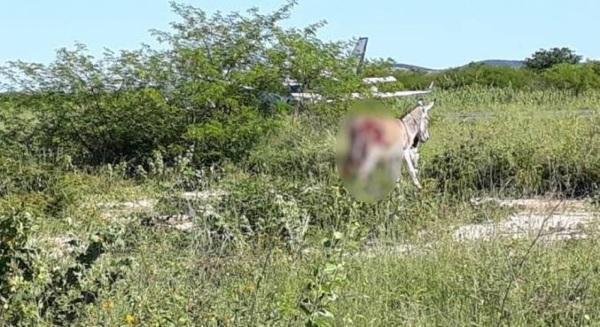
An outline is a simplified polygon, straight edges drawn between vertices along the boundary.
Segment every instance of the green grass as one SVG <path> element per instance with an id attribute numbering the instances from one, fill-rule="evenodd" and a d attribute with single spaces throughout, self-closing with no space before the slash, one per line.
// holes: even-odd
<path id="1" fill-rule="evenodd" d="M 431 139 L 422 147 L 420 176 L 425 190 L 417 193 L 404 173 L 400 188 L 378 203 L 366 204 L 354 201 L 336 174 L 334 148 L 337 122 L 342 113 L 321 108 L 284 121 L 276 134 L 261 141 L 243 161 L 228 164 L 212 175 L 185 165 L 162 175 L 124 179 L 116 169 L 67 170 L 0 155 L 0 169 L 5 172 L 0 200 L 1 221 L 17 221 L 10 226 L 32 226 L 32 230 L 20 229 L 0 231 L 4 241 L 16 235 L 29 241 L 0 253 L 0 258 L 26 256 L 35 277 L 0 293 L 12 295 L 6 307 L 0 308 L 0 322 L 8 325 L 20 319 L 23 325 L 77 325 L 210 326 L 303 325 L 307 322 L 324 325 L 348 326 L 577 325 L 599 325 L 599 249 L 595 233 L 587 240 L 531 246 L 531 240 L 456 243 L 451 236 L 457 225 L 504 219 L 512 210 L 491 205 L 475 206 L 468 201 L 472 195 L 520 196 L 553 195 L 564 197 L 598 197 L 600 171 L 600 93 L 594 92 L 575 97 L 562 92 L 471 89 L 435 93 L 439 104 L 432 110 Z M 39 245 L 41 240 L 73 234 L 87 244 L 100 244 L 103 251 L 86 266 L 86 257 L 75 254 L 52 260 L 53 247 Z M 105 219 L 98 203 L 127 201 L 157 198 L 157 214 L 123 210 L 117 217 Z M 141 222 L 156 215 L 196 212 L 195 229 L 187 233 Z M 188 187 L 227 192 L 222 198 L 188 203 L 174 196 Z M 417 251 L 410 254 L 376 252 L 376 256 L 367 256 L 372 242 L 394 246 L 410 243 Z M 29 274 L 13 270 L 0 273 L 2 285 L 14 285 L 15 277 Z M 398 114 L 412 106 L 415 99 L 403 99 L 389 103 Z M 464 120 L 456 114 L 486 112 L 491 116 Z M 75 281 L 67 279 L 69 267 L 78 267 L 82 273 Z M 60 288 L 45 277 L 49 275 L 62 281 Z M 585 116 L 575 111 L 582 108 L 593 109 Z M 30 222 L 22 213 L 32 213 Z"/>

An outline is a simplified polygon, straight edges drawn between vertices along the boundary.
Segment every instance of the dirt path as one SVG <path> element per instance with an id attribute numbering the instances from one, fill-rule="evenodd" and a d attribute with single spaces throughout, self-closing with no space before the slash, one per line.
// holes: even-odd
<path id="1" fill-rule="evenodd" d="M 594 211 L 590 203 L 580 200 L 530 199 L 505 199 L 488 198 L 471 200 L 474 204 L 495 203 L 501 206 L 517 208 L 517 213 L 511 215 L 503 221 L 478 224 L 472 224 L 461 226 L 454 232 L 454 239 L 458 241 L 475 240 L 499 238 L 519 238 L 540 236 L 540 239 L 549 241 L 571 239 L 588 238 L 586 231 L 596 227 L 598 215 Z"/>
<path id="2" fill-rule="evenodd" d="M 596 229 L 600 218 L 600 213 L 588 201 L 580 200 L 560 200 L 544 198 L 516 199 L 482 198 L 470 200 L 475 205 L 483 205 L 491 203 L 501 206 L 515 208 L 515 213 L 500 221 L 468 224 L 451 228 L 451 238 L 457 242 L 490 241 L 496 239 L 517 239 L 539 237 L 540 242 L 548 242 L 575 239 L 584 239 L 589 237 L 592 231 Z M 369 244 L 365 250 L 360 252 L 360 256 L 372 257 L 384 255 L 423 255 L 433 250 L 436 245 L 436 241 L 419 245 L 407 243 L 390 245 L 380 244 Z M 106 218 L 113 219 L 131 214 L 135 212 L 143 212 L 152 213 L 158 201 L 154 199 L 140 199 L 135 201 L 125 202 L 102 203 L 97 206 Z M 155 214 L 152 218 L 152 225 L 159 225 L 176 229 L 182 231 L 191 231 L 194 226 L 193 217 L 187 214 L 182 214 L 162 216 Z M 222 191 L 183 192 L 177 196 L 183 201 L 196 201 L 205 202 L 212 198 L 224 196 Z"/>
<path id="3" fill-rule="evenodd" d="M 501 206 L 515 208 L 516 212 L 505 219 L 497 222 L 489 222 L 463 225 L 452 228 L 452 239 L 457 242 L 490 241 L 496 239 L 517 239 L 539 237 L 539 242 L 550 242 L 574 239 L 584 239 L 590 237 L 592 231 L 596 230 L 600 221 L 600 212 L 587 201 L 581 200 L 559 200 L 543 198 L 523 199 L 509 199 L 486 198 L 472 200 L 473 205 L 482 205 L 488 203 L 494 203 Z M 437 243 L 433 242 L 421 244 L 402 243 L 393 245 L 372 244 L 357 255 L 363 257 L 392 256 L 405 256 L 424 255 L 434 250 Z"/>
<path id="4" fill-rule="evenodd" d="M 198 212 L 179 213 L 168 215 L 159 215 L 156 211 L 156 207 L 160 199 L 147 198 L 123 202 L 109 202 L 96 204 L 96 207 L 104 219 L 111 220 L 119 219 L 133 215 L 142 213 L 150 217 L 145 223 L 149 225 L 157 225 L 172 228 L 186 232 L 194 229 L 194 217 Z M 190 204 L 191 209 L 200 209 L 200 207 L 196 208 L 192 208 L 191 203 L 199 204 L 200 203 L 207 203 L 208 208 L 201 206 L 204 209 L 210 209 L 208 201 L 214 198 L 223 197 L 226 193 L 220 190 L 214 190 L 212 191 L 207 191 L 185 192 L 173 195 L 179 200 L 175 200 Z"/>

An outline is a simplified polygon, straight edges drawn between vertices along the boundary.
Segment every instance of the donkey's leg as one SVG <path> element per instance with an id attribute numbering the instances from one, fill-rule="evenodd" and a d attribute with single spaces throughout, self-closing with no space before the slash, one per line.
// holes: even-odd
<path id="1" fill-rule="evenodd" d="M 394 163 L 394 171 L 392 176 L 394 176 L 396 180 L 395 181 L 396 187 L 400 187 L 402 172 L 402 165 L 403 167 L 402 161 L 405 160 L 404 155 L 404 151 L 403 146 L 399 144 L 394 150 L 393 148 L 391 155 L 393 159 Z"/>
<path id="2" fill-rule="evenodd" d="M 415 186 L 419 189 L 421 189 L 421 186 L 417 178 L 417 174 L 416 170 L 413 165 L 411 157 L 411 151 L 412 150 L 408 149 L 404 151 L 404 158 L 408 168 L 409 173 Z"/>
<path id="3" fill-rule="evenodd" d="M 418 163 L 420 156 L 418 152 L 418 148 L 416 147 L 412 147 L 410 150 L 411 155 L 411 159 L 413 163 L 414 168 L 418 171 Z"/>

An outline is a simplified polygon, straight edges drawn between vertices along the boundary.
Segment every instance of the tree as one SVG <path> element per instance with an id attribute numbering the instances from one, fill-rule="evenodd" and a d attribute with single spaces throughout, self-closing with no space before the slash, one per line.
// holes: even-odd
<path id="1" fill-rule="evenodd" d="M 392 58 L 383 59 L 385 58 L 377 58 L 373 59 L 369 59 L 365 60 L 364 67 L 362 72 L 362 76 L 364 77 L 383 76 L 387 76 L 392 75 L 397 71 L 393 68 L 396 63 Z"/>
<path id="2" fill-rule="evenodd" d="M 196 163 L 209 163 L 226 159 L 237 160 L 243 158 L 255 142 L 274 126 L 277 110 L 264 110 L 262 95 L 284 93 L 283 81 L 287 76 L 300 81 L 316 92 L 330 96 L 346 92 L 357 83 L 349 53 L 351 43 L 345 42 L 323 42 L 315 36 L 322 23 L 313 24 L 303 29 L 283 29 L 280 22 L 288 18 L 296 2 L 291 0 L 273 12 L 262 14 L 254 7 L 243 14 L 236 12 L 225 14 L 218 12 L 209 16 L 200 8 L 172 2 L 172 9 L 181 18 L 172 24 L 172 31 L 152 31 L 165 46 L 161 50 L 145 46 L 138 50 L 115 53 L 108 51 L 99 60 L 90 55 L 84 45 L 78 43 L 74 50 L 62 49 L 58 51 L 56 60 L 48 65 L 12 62 L 0 69 L 0 87 L 27 95 L 18 106 L 34 118 L 35 124 L 23 138 L 23 142 L 46 152 L 68 154 L 76 163 L 93 165 L 123 161 L 134 163 L 144 162 L 155 150 L 166 152 L 166 160 L 172 159 L 189 147 L 195 149 Z M 23 133 L 18 124 L 10 124 L 10 131 L 0 130 L 0 140 Z"/>
<path id="3" fill-rule="evenodd" d="M 565 47 L 561 48 L 556 47 L 549 49 L 541 49 L 537 51 L 528 58 L 525 59 L 525 67 L 530 69 L 537 70 L 544 70 L 552 67 L 558 64 L 577 64 L 581 61 L 582 57 L 578 55 L 576 55 L 574 51 L 570 49 Z"/>

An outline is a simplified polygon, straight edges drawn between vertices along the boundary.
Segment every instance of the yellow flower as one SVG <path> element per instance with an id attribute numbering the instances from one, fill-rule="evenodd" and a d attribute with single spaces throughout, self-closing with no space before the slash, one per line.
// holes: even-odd
<path id="1" fill-rule="evenodd" d="M 113 306 L 113 302 L 111 300 L 107 300 L 103 302 L 102 303 L 101 305 L 103 309 L 107 310 L 112 308 Z"/>
<path id="2" fill-rule="evenodd" d="M 136 323 L 136 319 L 132 314 L 128 314 L 124 317 L 124 321 L 129 325 L 132 325 Z"/>
<path id="3" fill-rule="evenodd" d="M 248 282 L 243 286 L 242 290 L 247 293 L 251 293 L 251 292 L 255 291 L 255 287 L 254 283 L 250 282 Z"/>

